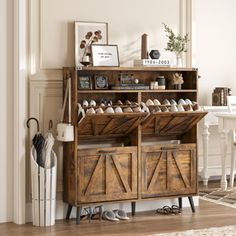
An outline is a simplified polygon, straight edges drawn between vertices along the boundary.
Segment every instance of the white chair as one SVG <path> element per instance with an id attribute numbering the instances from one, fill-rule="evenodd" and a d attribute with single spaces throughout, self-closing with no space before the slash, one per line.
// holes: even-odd
<path id="1" fill-rule="evenodd" d="M 229 186 L 232 187 L 234 186 L 234 180 L 235 170 L 234 172 L 235 166 L 235 157 L 234 153 L 236 149 L 236 130 L 235 128 L 232 132 L 231 137 L 231 158 L 230 175 L 230 181 Z M 227 103 L 229 111 L 229 112 L 236 113 L 236 96 L 227 96 Z"/>

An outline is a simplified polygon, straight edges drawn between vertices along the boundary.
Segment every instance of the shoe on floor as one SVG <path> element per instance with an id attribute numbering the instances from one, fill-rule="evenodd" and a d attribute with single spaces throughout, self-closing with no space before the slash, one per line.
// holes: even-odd
<path id="1" fill-rule="evenodd" d="M 115 217 L 121 220 L 129 220 L 130 219 L 127 215 L 127 214 L 124 210 L 120 210 L 118 209 L 113 211 L 115 215 Z"/>
<path id="2" fill-rule="evenodd" d="M 115 213 L 112 211 L 104 211 L 102 217 L 105 221 L 106 220 L 115 222 L 119 221 L 118 217 L 117 219 Z"/>

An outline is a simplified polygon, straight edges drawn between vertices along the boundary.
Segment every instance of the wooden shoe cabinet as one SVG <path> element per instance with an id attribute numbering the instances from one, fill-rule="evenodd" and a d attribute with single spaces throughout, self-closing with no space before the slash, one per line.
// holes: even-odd
<path id="1" fill-rule="evenodd" d="M 116 101 L 120 100 L 123 102 L 127 100 L 138 103 L 145 102 L 149 99 L 157 99 L 161 102 L 165 99 L 173 99 L 177 101 L 181 98 L 197 101 L 198 95 L 198 69 L 181 68 L 137 67 L 83 67 L 80 71 L 73 68 L 64 68 L 63 73 L 64 92 L 68 76 L 72 78 L 72 122 L 75 132 L 75 138 L 74 142 L 63 143 L 63 178 L 64 183 L 63 200 L 69 204 L 67 219 L 73 206 L 77 207 L 77 224 L 79 220 L 82 206 L 108 202 L 127 201 L 132 202 L 132 214 L 135 210 L 135 202 L 150 199 L 170 198 L 177 197 L 181 204 L 181 197 L 188 196 L 191 204 L 191 196 L 198 195 L 197 174 L 197 122 L 207 113 L 200 111 L 172 112 L 156 112 L 150 106 L 150 112 L 117 113 L 87 114 L 83 117 L 78 116 L 78 103 L 82 104 L 85 99 L 89 101 L 93 99 L 98 103 L 101 99 L 111 100 L 115 106 Z M 158 76 L 166 77 L 167 86 L 166 90 L 151 90 L 147 89 L 141 90 L 112 90 L 111 87 L 119 84 L 119 77 L 121 73 L 132 74 L 132 78 L 137 78 L 139 82 L 147 86 Z M 176 72 L 183 74 L 184 83 L 181 90 L 175 90 L 168 86 L 168 79 Z M 106 77 L 108 81 L 108 89 L 95 89 L 95 78 L 98 76 Z M 89 77 L 92 84 L 88 90 L 78 88 L 78 82 L 81 77 Z"/>

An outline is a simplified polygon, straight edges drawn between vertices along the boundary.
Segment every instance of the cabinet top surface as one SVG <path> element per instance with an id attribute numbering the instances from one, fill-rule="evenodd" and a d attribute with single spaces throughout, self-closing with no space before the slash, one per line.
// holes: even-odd
<path id="1" fill-rule="evenodd" d="M 87 67 L 80 67 L 79 66 L 78 71 L 197 71 L 197 68 L 187 68 L 181 67 L 183 68 L 169 67 L 95 67 L 89 66 Z"/>

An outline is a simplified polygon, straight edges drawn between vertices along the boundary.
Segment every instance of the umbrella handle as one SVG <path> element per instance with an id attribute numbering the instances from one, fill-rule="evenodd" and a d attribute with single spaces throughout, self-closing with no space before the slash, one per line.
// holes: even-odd
<path id="1" fill-rule="evenodd" d="M 51 120 L 49 120 L 49 126 L 48 130 L 51 130 L 53 127 L 53 121 Z"/>
<path id="2" fill-rule="evenodd" d="M 36 118 L 32 117 L 28 119 L 26 123 L 27 127 L 30 128 L 29 123 L 31 120 L 35 120 L 37 124 L 37 132 L 39 132 L 39 122 Z"/>

